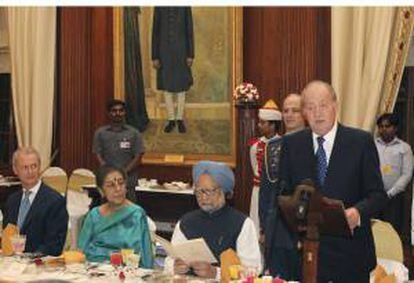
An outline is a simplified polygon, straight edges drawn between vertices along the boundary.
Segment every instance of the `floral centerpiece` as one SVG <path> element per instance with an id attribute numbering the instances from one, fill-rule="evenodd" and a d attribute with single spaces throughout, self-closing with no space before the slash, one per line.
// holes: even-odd
<path id="1" fill-rule="evenodd" d="M 242 103 L 240 104 L 247 103 L 258 103 L 260 96 L 257 87 L 255 86 L 251 83 L 243 82 L 236 87 L 233 93 L 233 98 L 236 102 L 237 103 Z"/>

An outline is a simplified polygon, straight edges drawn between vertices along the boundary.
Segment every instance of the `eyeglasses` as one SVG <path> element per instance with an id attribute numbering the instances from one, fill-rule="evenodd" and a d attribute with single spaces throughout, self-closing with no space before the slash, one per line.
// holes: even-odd
<path id="1" fill-rule="evenodd" d="M 124 185 L 125 187 L 125 180 L 122 178 L 118 178 L 120 179 L 116 179 L 108 181 L 104 183 L 104 187 L 112 190 L 118 187 L 119 186 L 123 187 Z"/>
<path id="2" fill-rule="evenodd" d="M 215 194 L 216 194 L 219 189 L 220 188 L 211 188 L 213 189 L 207 188 L 195 188 L 194 191 L 195 196 L 197 197 L 206 196 L 204 197 L 209 197 Z"/>

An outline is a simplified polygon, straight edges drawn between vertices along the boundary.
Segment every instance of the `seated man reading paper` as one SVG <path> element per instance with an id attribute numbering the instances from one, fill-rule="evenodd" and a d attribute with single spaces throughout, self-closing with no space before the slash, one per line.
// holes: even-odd
<path id="1" fill-rule="evenodd" d="M 230 248 L 235 250 L 243 266 L 256 268 L 259 273 L 262 267 L 261 259 L 257 236 L 253 222 L 250 218 L 226 204 L 226 200 L 232 196 L 234 184 L 234 175 L 231 169 L 224 163 L 208 161 L 200 161 L 193 168 L 193 180 L 195 187 L 194 192 L 200 209 L 190 212 L 183 216 L 176 226 L 172 238 L 172 244 L 175 244 L 197 238 L 203 238 L 214 255 L 219 262 L 221 253 Z M 192 270 L 199 277 L 220 279 L 220 269 L 207 262 L 193 262 L 189 263 L 179 259 L 174 259 L 174 273 L 183 274 Z"/>

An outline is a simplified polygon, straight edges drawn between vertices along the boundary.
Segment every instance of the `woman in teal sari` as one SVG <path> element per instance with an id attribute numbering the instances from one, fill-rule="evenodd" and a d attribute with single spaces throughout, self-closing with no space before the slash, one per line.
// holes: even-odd
<path id="1" fill-rule="evenodd" d="M 111 252 L 118 251 L 122 249 L 132 249 L 141 255 L 140 263 L 140 267 L 149 268 L 153 268 L 153 261 L 151 239 L 145 212 L 140 206 L 134 204 L 126 199 L 126 176 L 122 169 L 106 166 L 102 166 L 97 175 L 97 183 L 99 187 L 103 189 L 107 202 L 102 205 L 91 210 L 85 220 L 78 241 L 78 246 L 84 253 L 88 261 L 98 262 L 109 261 Z"/>

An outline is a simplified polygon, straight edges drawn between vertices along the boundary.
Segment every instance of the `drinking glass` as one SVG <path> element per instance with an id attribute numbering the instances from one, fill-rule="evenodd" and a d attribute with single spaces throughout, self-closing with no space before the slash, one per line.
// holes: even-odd
<path id="1" fill-rule="evenodd" d="M 127 267 L 134 268 L 139 268 L 140 256 L 140 254 L 138 254 L 132 253 L 134 254 L 129 254 L 125 263 Z"/>
<path id="2" fill-rule="evenodd" d="M 13 250 L 16 255 L 22 255 L 25 249 L 26 239 L 26 235 L 15 235 L 11 237 L 11 242 Z"/>
<path id="3" fill-rule="evenodd" d="M 110 262 L 114 267 L 118 267 L 118 266 L 122 265 L 122 254 L 120 252 L 116 251 L 117 252 L 111 252 L 110 257 Z"/>
<path id="4" fill-rule="evenodd" d="M 124 266 L 125 265 L 126 265 L 127 260 L 128 256 L 134 253 L 134 250 L 132 249 L 121 249 L 121 253 Z"/>

